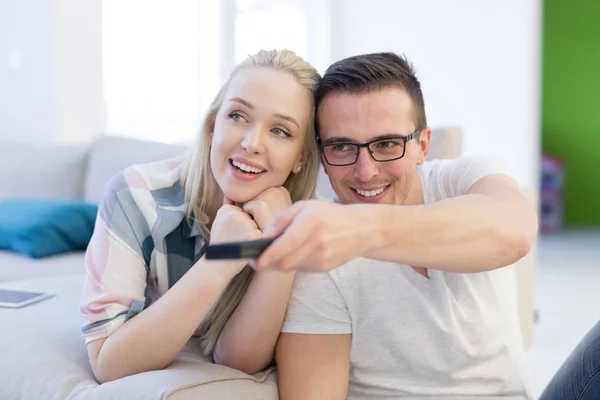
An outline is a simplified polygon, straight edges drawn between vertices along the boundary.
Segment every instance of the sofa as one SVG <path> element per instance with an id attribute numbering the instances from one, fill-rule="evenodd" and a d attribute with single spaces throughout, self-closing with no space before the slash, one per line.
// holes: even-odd
<path id="1" fill-rule="evenodd" d="M 0 250 L 0 287 L 50 291 L 56 294 L 52 298 L 18 309 L 0 308 L 0 400 L 122 399 L 135 400 L 167 399 L 172 400 L 197 399 L 277 399 L 276 373 L 273 367 L 251 376 L 236 370 L 208 362 L 199 353 L 194 338 L 189 342 L 170 366 L 163 370 L 143 373 L 100 385 L 95 380 L 89 365 L 84 340 L 80 332 L 81 319 L 78 314 L 78 304 L 84 273 L 84 251 L 79 251 L 38 259 L 31 259 L 16 253 Z M 88 145 L 53 145 L 45 146 L 0 139 L 0 200 L 14 198 L 32 198 L 81 199 L 93 203 L 99 202 L 104 188 L 111 177 L 129 165 L 178 156 L 185 152 L 185 147 L 112 136 L 101 136 Z M 454 158 L 460 155 L 462 134 L 459 128 L 435 129 L 429 158 Z M 531 311 L 532 282 L 519 282 L 523 307 L 524 325 L 530 325 Z M 325 175 L 321 173 L 318 192 L 325 198 L 333 194 Z M 529 269 L 533 269 L 533 257 L 524 262 Z M 524 327 L 524 333 L 532 328 Z"/>

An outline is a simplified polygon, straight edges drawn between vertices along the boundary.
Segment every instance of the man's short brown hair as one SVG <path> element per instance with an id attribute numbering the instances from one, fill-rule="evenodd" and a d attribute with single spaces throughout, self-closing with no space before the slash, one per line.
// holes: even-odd
<path id="1" fill-rule="evenodd" d="M 412 66 L 405 57 L 389 52 L 380 52 L 349 57 L 336 62 L 327 69 L 315 93 L 315 101 L 317 112 L 317 133 L 318 131 L 318 119 L 319 107 L 324 98 L 329 95 L 342 93 L 357 94 L 369 93 L 395 87 L 402 89 L 410 96 L 413 106 L 413 120 L 417 129 L 424 129 L 427 125 L 423 96 L 418 79 Z"/>

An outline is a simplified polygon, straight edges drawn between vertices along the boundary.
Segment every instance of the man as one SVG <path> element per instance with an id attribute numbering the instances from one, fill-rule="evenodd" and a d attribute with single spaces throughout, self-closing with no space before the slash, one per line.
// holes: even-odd
<path id="1" fill-rule="evenodd" d="M 281 399 L 386 399 L 390 398 L 447 399 L 531 399 L 526 376 L 516 301 L 515 278 L 511 269 L 503 269 L 528 253 L 537 233 L 537 218 L 533 208 L 498 163 L 484 157 L 467 157 L 457 160 L 425 161 L 430 141 L 420 84 L 407 60 L 389 52 L 350 57 L 333 64 L 325 73 L 317 95 L 317 126 L 324 168 L 340 201 L 346 205 L 317 201 L 299 202 L 281 215 L 265 235 L 280 236 L 255 263 L 258 270 L 271 267 L 328 273 L 298 273 L 276 352 Z"/>
<path id="2" fill-rule="evenodd" d="M 600 320 L 592 328 L 570 353 L 546 387 L 539 400 L 561 400 L 568 399 L 591 400 L 600 398 Z"/>

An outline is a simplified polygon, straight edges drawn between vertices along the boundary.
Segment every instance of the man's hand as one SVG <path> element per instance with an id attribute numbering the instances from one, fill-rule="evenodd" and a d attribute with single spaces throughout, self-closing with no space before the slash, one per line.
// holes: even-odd
<path id="1" fill-rule="evenodd" d="M 256 261 L 255 269 L 276 268 L 284 271 L 294 269 L 312 272 L 322 272 L 330 270 L 343 264 L 362 254 L 374 243 L 373 236 L 378 230 L 372 229 L 374 221 L 360 206 L 342 205 L 323 201 L 312 200 L 298 202 L 277 216 L 274 223 L 263 233 L 265 237 L 278 237 L 273 244 L 268 247 Z"/>
<path id="2" fill-rule="evenodd" d="M 243 205 L 243 210 L 254 219 L 260 230 L 263 231 L 271 225 L 278 214 L 291 206 L 292 202 L 288 191 L 285 187 L 281 186 L 279 187 L 272 187 L 262 192 L 257 196 Z"/>

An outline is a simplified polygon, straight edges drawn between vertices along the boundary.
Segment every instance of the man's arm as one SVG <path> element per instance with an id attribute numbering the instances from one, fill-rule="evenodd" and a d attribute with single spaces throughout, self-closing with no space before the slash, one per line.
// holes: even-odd
<path id="1" fill-rule="evenodd" d="M 278 383 L 281 400 L 342 400 L 346 398 L 348 386 L 350 362 L 351 334 L 311 334 L 281 333 L 276 350 L 276 357 L 278 372 Z"/>
<path id="2" fill-rule="evenodd" d="M 512 264 L 528 253 L 537 233 L 537 217 L 534 207 L 520 192 L 515 182 L 506 175 L 497 174 L 484 177 L 473 184 L 465 194 L 430 204 L 412 206 L 357 204 L 347 206 L 316 201 L 302 202 L 297 203 L 277 218 L 275 224 L 266 232 L 265 236 L 277 236 L 284 232 L 259 258 L 256 263 L 257 269 L 273 267 L 284 270 L 297 269 L 308 271 L 326 271 L 341 265 L 358 256 L 454 272 L 479 272 Z"/>
<path id="3" fill-rule="evenodd" d="M 376 221 L 377 242 L 362 254 L 366 257 L 455 272 L 479 272 L 512 264 L 528 253 L 536 236 L 538 224 L 534 207 L 520 192 L 515 182 L 507 176 L 498 174 L 488 176 L 478 181 L 463 195 L 426 205 L 401 207 L 385 206 L 368 210 Z"/>

